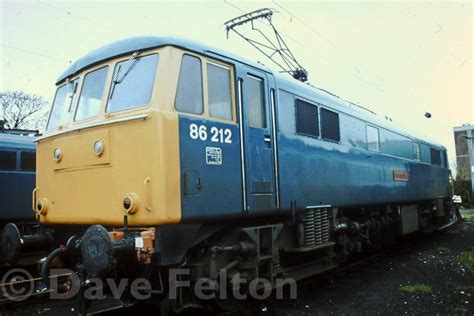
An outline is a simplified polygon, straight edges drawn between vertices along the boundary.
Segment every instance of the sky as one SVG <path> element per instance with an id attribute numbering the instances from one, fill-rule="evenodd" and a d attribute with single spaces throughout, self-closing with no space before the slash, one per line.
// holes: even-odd
<path id="1" fill-rule="evenodd" d="M 275 70 L 280 70 L 271 62 L 233 33 L 226 39 L 224 22 L 243 13 L 266 7 L 274 9 L 273 22 L 298 60 L 308 71 L 310 84 L 328 90 L 345 99 L 369 108 L 382 117 L 389 116 L 398 127 L 416 132 L 445 145 L 451 162 L 455 160 L 453 127 L 468 123 L 474 124 L 473 81 L 473 4 L 469 1 L 433 1 L 429 2 L 409 1 L 233 1 L 72 1 L 10 1 L 0 0 L 0 91 L 21 90 L 41 96 L 51 103 L 54 93 L 56 80 L 72 62 L 96 48 L 123 38 L 144 35 L 175 35 L 202 42 L 264 64 Z M 430 119 L 425 118 L 426 111 L 433 115 Z"/>

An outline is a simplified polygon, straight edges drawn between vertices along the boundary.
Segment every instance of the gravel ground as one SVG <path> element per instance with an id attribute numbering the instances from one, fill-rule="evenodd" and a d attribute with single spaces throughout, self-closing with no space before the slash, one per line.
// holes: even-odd
<path id="1" fill-rule="evenodd" d="M 272 301 L 259 306 L 258 315 L 274 315 L 379 314 L 389 314 L 396 315 L 403 314 L 474 315 L 474 271 L 460 263 L 460 256 L 467 251 L 474 251 L 474 217 L 468 221 L 459 223 L 448 231 L 406 242 L 389 253 L 384 252 L 377 259 L 340 274 L 335 272 L 312 280 L 298 289 L 298 296 L 297 300 Z M 400 289 L 408 284 L 418 289 L 423 284 L 425 292 L 411 293 Z M 474 209 L 464 213 L 474 214 Z"/>

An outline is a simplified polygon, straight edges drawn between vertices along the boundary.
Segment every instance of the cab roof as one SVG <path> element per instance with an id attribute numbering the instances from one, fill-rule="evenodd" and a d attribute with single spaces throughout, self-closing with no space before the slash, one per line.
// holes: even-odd
<path id="1" fill-rule="evenodd" d="M 58 84 L 70 77 L 75 75 L 84 69 L 109 59 L 128 54 L 133 52 L 138 51 L 166 46 L 173 46 L 200 53 L 210 53 L 223 56 L 249 65 L 262 71 L 271 72 L 267 67 L 261 64 L 246 60 L 243 58 L 228 52 L 197 42 L 177 37 L 165 36 L 142 36 L 140 37 L 134 37 L 121 40 L 108 44 L 94 50 L 80 58 L 76 61 L 57 79 L 56 84 Z"/>

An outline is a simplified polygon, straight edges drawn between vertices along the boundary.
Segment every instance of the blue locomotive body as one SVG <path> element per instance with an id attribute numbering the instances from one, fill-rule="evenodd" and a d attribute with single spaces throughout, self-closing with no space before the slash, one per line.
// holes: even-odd
<path id="1" fill-rule="evenodd" d="M 34 138 L 29 136 L 12 135 L 4 133 L 0 133 L 0 199 L 4 201 L 0 207 L 0 222 L 5 223 L 16 221 L 34 221 L 35 217 L 32 208 L 31 195 L 35 185 L 35 171 L 36 167 L 35 148 Z"/>
<path id="2" fill-rule="evenodd" d="M 414 204 L 451 196 L 446 149 L 441 145 L 398 129 L 386 119 L 382 120 L 374 113 L 337 97 L 327 92 L 271 72 L 264 67 L 214 50 L 203 48 L 199 50 L 191 44 L 181 42 L 181 46 L 234 64 L 236 76 L 235 80 L 237 105 L 236 114 L 241 124 L 224 123 L 202 116 L 180 114 L 180 154 L 182 193 L 182 220 L 190 222 L 231 217 L 286 213 L 294 208 L 305 209 L 310 206 L 329 205 L 340 208 L 368 207 L 377 205 Z M 205 131 L 230 129 L 232 136 L 227 143 L 212 143 L 210 137 L 203 140 L 190 138 L 191 123 Z M 219 151 L 219 164 L 209 163 L 209 150 Z M 261 123 L 252 119 L 256 106 L 260 106 Z M 258 83 L 261 94 L 256 98 L 252 85 Z"/>
<path id="3" fill-rule="evenodd" d="M 49 250 L 53 240 L 53 232 L 40 228 L 32 209 L 32 193 L 35 186 L 36 164 L 36 150 L 35 137 L 26 135 L 37 134 L 37 131 L 19 130 L 9 130 L 0 132 L 0 198 L 3 202 L 0 207 L 0 266 L 30 265 L 35 264 Z"/>
<path id="4" fill-rule="evenodd" d="M 443 146 L 418 138 L 397 130 L 390 124 L 379 121 L 373 113 L 356 108 L 352 105 L 322 91 L 310 88 L 297 83 L 289 84 L 281 79 L 279 83 L 278 122 L 278 156 L 280 176 L 281 205 L 289 205 L 291 200 L 296 200 L 298 204 L 303 206 L 325 204 L 341 207 L 355 207 L 396 203 L 410 203 L 450 196 L 449 172 L 446 159 L 446 150 Z M 298 131 L 297 107 L 300 100 L 311 104 L 319 110 L 319 124 L 321 130 L 318 136 L 304 135 Z M 370 129 L 378 134 L 369 144 Z M 322 115 L 323 111 L 332 115 L 332 121 Z M 323 128 L 330 131 L 324 135 Z"/>

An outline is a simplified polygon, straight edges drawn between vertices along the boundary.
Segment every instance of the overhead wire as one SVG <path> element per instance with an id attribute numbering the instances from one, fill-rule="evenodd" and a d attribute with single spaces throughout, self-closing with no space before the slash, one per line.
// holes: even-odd
<path id="1" fill-rule="evenodd" d="M 15 50 L 23 52 L 29 54 L 45 58 L 59 62 L 64 62 L 71 63 L 72 61 L 56 57 L 42 53 L 34 51 L 4 43 L 0 43 L 1 46 L 6 48 Z M 38 3 L 48 8 L 60 11 L 66 14 L 70 17 L 81 20 L 91 23 L 99 24 L 98 22 L 91 19 L 74 13 L 56 6 L 45 1 L 38 1 Z M 102 26 L 106 28 L 111 29 L 109 26 L 102 24 Z"/>
<path id="2" fill-rule="evenodd" d="M 41 53 L 33 51 L 18 47 L 2 43 L 0 43 L 1 46 L 7 48 L 20 51 L 26 53 L 38 56 L 49 59 L 54 60 L 59 62 L 63 62 L 72 63 L 70 62 L 72 61 L 59 58 Z"/>
<path id="3" fill-rule="evenodd" d="M 333 42 L 322 34 L 314 29 L 308 24 L 297 16 L 284 7 L 275 0 L 272 0 L 273 3 L 292 17 L 298 21 L 313 33 L 322 38 L 329 44 L 334 47 L 336 46 L 334 42 Z"/>
<path id="4" fill-rule="evenodd" d="M 308 29 L 314 34 L 320 37 L 325 40 L 328 44 L 334 48 L 337 48 L 337 45 L 332 41 L 321 33 L 317 31 L 302 19 L 287 9 L 281 4 L 275 0 L 271 0 L 275 5 L 283 11 L 290 15 L 293 18 L 299 22 Z M 357 74 L 351 72 L 352 76 L 362 83 L 375 89 L 380 92 L 384 92 L 386 89 L 386 87 L 382 89 L 376 82 L 363 78 L 361 74 L 360 68 L 357 64 L 352 64 L 353 69 L 356 70 Z M 392 92 L 399 93 L 401 92 L 393 89 L 390 89 Z M 408 92 L 410 96 L 414 96 L 414 92 Z M 380 82 L 380 77 L 377 73 L 376 76 Z"/>
<path id="5" fill-rule="evenodd" d="M 106 24 L 98 22 L 97 20 L 90 19 L 90 18 L 79 15 L 68 10 L 64 9 L 45 1 L 39 0 L 38 3 L 41 4 L 46 7 L 53 9 L 57 11 L 60 11 L 64 13 L 73 18 L 89 22 L 89 23 L 93 23 L 101 27 L 103 27 L 109 30 L 110 31 L 116 31 L 116 29 Z"/>
<path id="6" fill-rule="evenodd" d="M 30 50 L 23 48 L 4 43 L 0 43 L 2 47 L 19 51 L 29 54 L 56 61 L 61 62 L 71 63 L 72 61 L 56 57 L 35 51 Z M 65 13 L 69 16 L 74 18 L 93 23 L 98 24 L 98 22 L 88 18 L 80 15 L 74 14 L 70 11 L 63 9 L 51 4 L 44 1 L 38 1 L 38 3 L 55 10 Z M 106 25 L 101 25 L 107 28 L 110 28 Z"/>
<path id="7" fill-rule="evenodd" d="M 301 18 L 296 15 L 275 0 L 271 0 L 276 6 L 296 20 L 308 29 L 314 34 L 323 39 L 333 48 L 337 48 L 337 45 L 331 40 L 325 36 L 321 33 L 317 31 L 307 23 Z M 357 64 L 352 64 L 353 69 L 357 70 L 357 74 L 354 74 L 354 72 L 351 72 L 352 76 L 356 78 L 359 81 L 365 84 L 374 88 L 379 92 L 383 92 L 377 83 L 371 81 L 363 78 L 361 74 L 360 68 Z"/>
<path id="8" fill-rule="evenodd" d="M 276 0 L 271 0 L 276 6 L 296 20 L 303 25 L 308 29 L 315 35 L 325 40 L 331 47 L 335 48 L 337 47 L 335 43 L 321 33 L 317 31 L 308 24 L 303 20 L 277 2 Z M 360 71 L 358 66 L 352 63 L 353 68 L 358 70 L 358 76 L 351 71 L 351 75 L 357 79 L 360 82 L 372 87 L 381 92 L 381 88 L 377 84 L 365 79 L 361 76 Z M 236 5 L 231 3 L 227 0 L 223 0 L 226 4 L 243 13 L 245 13 L 245 11 Z M 299 45 L 304 46 L 303 44 L 283 33 L 280 33 L 292 41 L 299 44 Z M 322 57 L 328 62 L 327 58 L 323 56 Z M 356 103 L 352 103 L 355 105 L 360 106 Z M 265 23 L 259 21 L 263 24 Z"/>
<path id="9" fill-rule="evenodd" d="M 239 11 L 243 13 L 245 13 L 245 11 L 235 5 L 231 3 L 227 0 L 223 0 L 224 2 L 225 3 Z"/>

